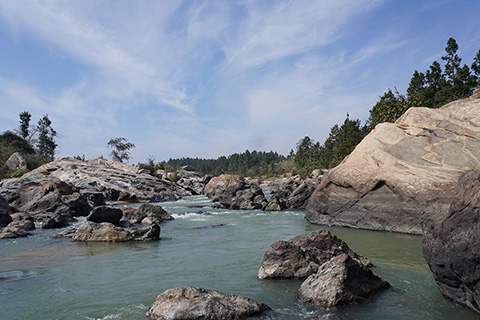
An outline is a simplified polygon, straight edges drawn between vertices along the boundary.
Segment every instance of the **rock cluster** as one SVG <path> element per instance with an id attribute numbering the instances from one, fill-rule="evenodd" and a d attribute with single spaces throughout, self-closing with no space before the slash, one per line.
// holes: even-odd
<path id="1" fill-rule="evenodd" d="M 118 227 L 130 227 L 135 224 L 151 225 L 158 224 L 165 220 L 172 219 L 161 207 L 144 204 L 137 213 L 139 220 L 132 216 L 124 215 L 120 209 L 106 209 L 102 207 L 107 201 L 128 202 L 175 200 L 185 195 L 198 194 L 203 187 L 202 178 L 190 168 L 185 168 L 185 177 L 183 183 L 188 189 L 174 183 L 155 176 L 153 167 L 145 165 L 135 167 L 113 161 L 98 159 L 83 161 L 70 158 L 59 158 L 32 171 L 19 178 L 8 179 L 0 182 L 0 196 L 4 201 L 0 201 L 0 229 L 0 238 L 11 238 L 31 235 L 29 231 L 36 229 L 33 222 L 40 222 L 43 228 L 61 228 L 69 225 L 76 217 L 89 215 L 94 207 L 91 222 L 109 222 Z M 100 218 L 96 220 L 93 216 L 99 214 L 113 214 L 111 220 Z M 18 219 L 11 218 L 15 213 L 19 214 Z"/>
<path id="2" fill-rule="evenodd" d="M 265 304 L 256 302 L 246 297 L 230 294 L 222 293 L 214 290 L 192 287 L 180 287 L 167 290 L 158 296 L 153 304 L 146 313 L 147 318 L 158 320 L 178 320 L 182 319 L 201 320 L 245 319 L 257 315 L 272 309 Z"/>
<path id="3" fill-rule="evenodd" d="M 298 291 L 297 296 L 299 300 L 320 307 L 330 307 L 338 305 L 351 303 L 367 297 L 390 286 L 387 282 L 374 275 L 371 269 L 372 265 L 368 259 L 359 255 L 351 250 L 345 242 L 325 230 L 318 230 L 307 234 L 299 236 L 288 241 L 277 241 L 266 252 L 258 273 L 258 279 L 301 278 L 306 278 Z"/>
<path id="4" fill-rule="evenodd" d="M 303 208 L 305 203 L 312 194 L 317 186 L 320 182 L 323 175 L 319 174 L 315 174 L 313 178 L 305 179 L 305 180 L 298 176 L 287 178 L 278 179 L 274 181 L 269 185 L 269 189 L 271 196 L 267 205 L 264 210 L 267 211 L 278 211 L 286 209 L 298 209 Z"/>
<path id="5" fill-rule="evenodd" d="M 245 180 L 235 175 L 223 174 L 217 177 L 209 177 L 208 182 L 204 188 L 203 193 L 215 202 L 215 207 L 228 209 L 278 211 L 286 209 L 295 209 L 302 208 L 304 204 L 313 192 L 315 188 L 321 180 L 321 175 L 314 178 L 303 180 L 298 176 L 291 178 L 286 178 L 275 180 L 270 186 L 271 198 L 267 200 L 260 186 L 259 180 Z"/>
<path id="6" fill-rule="evenodd" d="M 203 192 L 207 197 L 211 198 L 214 203 L 214 207 L 236 210 L 247 210 L 262 209 L 267 205 L 267 201 L 263 192 L 255 181 L 246 181 L 238 176 L 236 175 L 227 175 L 223 174 L 219 176 L 211 178 L 204 188 Z"/>
<path id="7" fill-rule="evenodd" d="M 411 108 L 394 123 L 379 124 L 355 149 L 341 164 L 327 173 L 306 204 L 306 218 L 312 223 L 417 234 L 421 234 L 420 215 L 432 199 L 448 204 L 451 199 L 451 190 L 463 172 L 469 169 L 480 169 L 480 99 L 471 98 L 453 102 L 439 109 Z"/>
<path id="8" fill-rule="evenodd" d="M 460 304 L 480 312 L 480 275 L 479 271 L 480 247 L 480 171 L 473 170 L 465 173 L 459 181 L 454 190 L 452 200 L 449 205 L 445 205 L 441 202 L 435 202 L 425 210 L 422 216 L 422 223 L 424 235 L 423 240 L 423 254 L 433 274 L 438 287 L 444 296 Z"/>
<path id="9" fill-rule="evenodd" d="M 367 267 L 373 266 L 367 258 L 359 255 L 350 249 L 346 243 L 326 230 L 317 230 L 310 233 L 298 236 L 287 241 L 279 240 L 274 243 L 265 253 L 258 272 L 258 279 L 305 278 L 317 272 L 320 266 L 333 258 L 345 253 L 361 264 Z"/>

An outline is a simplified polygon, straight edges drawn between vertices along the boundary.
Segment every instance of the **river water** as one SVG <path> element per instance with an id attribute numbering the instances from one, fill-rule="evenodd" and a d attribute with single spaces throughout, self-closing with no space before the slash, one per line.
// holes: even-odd
<path id="1" fill-rule="evenodd" d="M 161 241 L 148 243 L 77 243 L 67 239 L 55 239 L 51 237 L 56 231 L 38 230 L 33 237 L 11 240 L 0 240 L 0 319 L 119 319 L 140 320 L 157 295 L 169 288 L 181 286 L 197 286 L 246 296 L 268 304 L 276 311 L 266 319 L 299 319 L 324 314 L 327 310 L 315 310 L 295 300 L 295 293 L 301 282 L 296 280 L 258 280 L 256 276 L 264 253 L 274 241 L 281 239 L 286 240 L 317 229 L 327 229 L 348 243 L 353 250 L 369 258 L 376 267 L 374 272 L 391 283 L 392 288 L 357 304 L 328 310 L 347 319 L 479 319 L 476 314 L 444 299 L 439 292 L 421 253 L 421 237 L 398 234 L 316 226 L 308 223 L 300 211 L 265 212 L 259 211 L 235 211 L 212 209 L 210 200 L 202 196 L 192 196 L 179 201 L 160 204 L 176 219 L 162 224 Z"/>

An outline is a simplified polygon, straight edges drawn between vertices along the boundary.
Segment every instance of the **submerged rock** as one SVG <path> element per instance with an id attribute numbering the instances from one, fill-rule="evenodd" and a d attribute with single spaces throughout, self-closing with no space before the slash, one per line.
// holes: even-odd
<path id="1" fill-rule="evenodd" d="M 310 233 L 302 235 L 286 241 L 281 240 L 277 241 L 268 249 L 264 255 L 258 274 L 259 279 L 298 278 L 305 278 L 317 272 L 318 268 L 324 263 L 335 257 L 345 253 L 347 254 L 364 266 L 371 266 L 371 262 L 367 258 L 363 257 L 352 251 L 344 241 L 338 238 L 326 230 L 317 230 Z"/>
<path id="2" fill-rule="evenodd" d="M 312 304 L 318 307 L 327 308 L 339 305 L 349 304 L 363 299 L 379 291 L 390 287 L 389 283 L 374 275 L 371 269 L 364 266 L 347 254 L 342 254 L 321 265 L 317 273 L 310 276 L 302 283 L 297 295 L 300 301 Z"/>
<path id="3" fill-rule="evenodd" d="M 423 254 L 434 276 L 436 282 L 441 292 L 445 297 L 454 301 L 475 311 L 480 313 L 480 274 L 479 270 L 480 252 L 480 170 L 466 172 L 459 181 L 453 193 L 453 198 L 449 206 L 441 203 L 434 203 L 425 210 L 422 217 L 422 223 L 424 235 L 423 240 Z"/>
<path id="4" fill-rule="evenodd" d="M 469 98 L 450 103 L 439 109 L 419 108 L 411 108 L 394 123 L 383 123 L 378 125 L 355 149 L 342 163 L 328 172 L 307 202 L 305 218 L 312 223 L 417 234 L 421 234 L 420 216 L 431 200 L 447 204 L 451 201 L 452 189 L 462 174 L 469 169 L 480 169 L 480 99 Z"/>
<path id="5" fill-rule="evenodd" d="M 176 320 L 174 319 L 207 320 L 243 319 L 260 314 L 271 309 L 265 304 L 256 302 L 246 297 L 218 292 L 218 291 L 192 287 L 181 287 L 167 290 L 158 296 L 156 300 L 146 313 L 147 318 L 158 320 Z"/>

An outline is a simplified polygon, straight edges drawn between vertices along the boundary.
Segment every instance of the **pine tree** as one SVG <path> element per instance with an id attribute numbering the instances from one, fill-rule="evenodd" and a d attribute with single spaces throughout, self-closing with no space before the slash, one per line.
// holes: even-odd
<path id="1" fill-rule="evenodd" d="M 110 153 L 114 161 L 117 161 L 123 163 L 124 161 L 129 162 L 127 161 L 131 158 L 130 153 L 130 149 L 135 148 L 135 144 L 128 142 L 128 140 L 124 138 L 113 138 L 107 143 L 108 147 L 112 147 L 113 149 Z"/>
<path id="2" fill-rule="evenodd" d="M 38 122 L 37 128 L 38 132 L 37 154 L 41 157 L 42 160 L 47 162 L 54 160 L 55 150 L 57 146 L 55 139 L 57 133 L 51 126 L 52 123 L 48 116 L 49 115 L 44 115 Z"/>
<path id="3" fill-rule="evenodd" d="M 20 132 L 21 136 L 26 140 L 29 134 L 29 128 L 31 119 L 31 115 L 29 112 L 25 111 L 19 114 L 20 120 Z"/>

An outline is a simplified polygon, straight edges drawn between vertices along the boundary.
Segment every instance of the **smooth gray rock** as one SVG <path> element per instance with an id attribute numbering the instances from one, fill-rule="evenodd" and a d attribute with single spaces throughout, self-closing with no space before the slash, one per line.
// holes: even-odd
<path id="1" fill-rule="evenodd" d="M 213 290 L 191 287 L 181 287 L 167 290 L 158 296 L 156 300 L 146 313 L 146 317 L 150 319 L 163 320 L 189 319 L 208 320 L 239 319 L 245 319 L 262 313 L 271 310 L 269 306 L 254 301 L 246 297 L 223 293 Z"/>
<path id="2" fill-rule="evenodd" d="M 18 152 L 14 152 L 8 159 L 5 163 L 5 164 L 10 170 L 15 171 L 26 171 L 28 170 L 26 161 L 22 154 Z"/>

